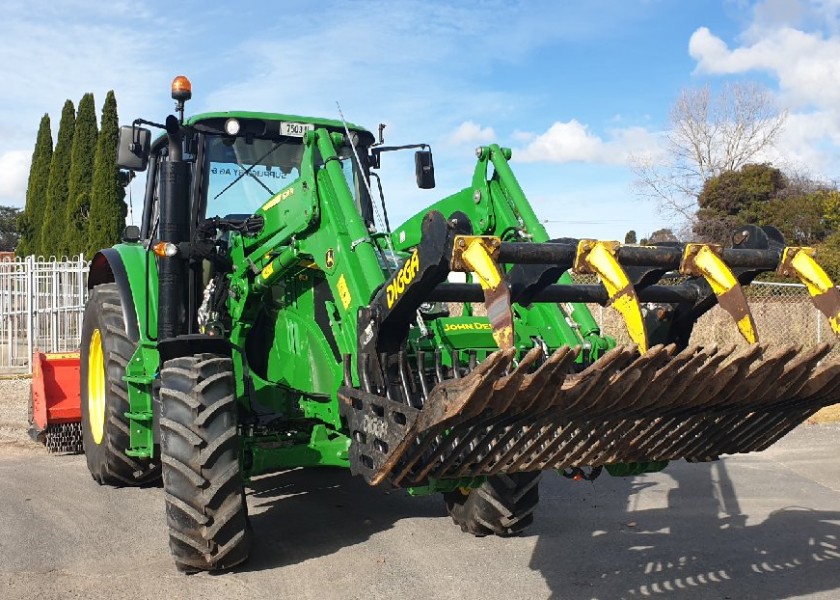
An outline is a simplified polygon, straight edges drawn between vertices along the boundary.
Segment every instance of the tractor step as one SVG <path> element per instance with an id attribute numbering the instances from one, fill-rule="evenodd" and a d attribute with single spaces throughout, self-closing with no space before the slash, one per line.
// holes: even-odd
<path id="1" fill-rule="evenodd" d="M 350 451 L 351 468 L 374 485 L 385 482 L 401 487 L 424 485 L 430 478 L 443 479 L 621 463 L 670 460 L 709 461 L 722 455 L 758 451 L 769 447 L 821 408 L 840 401 L 840 359 L 823 360 L 831 348 L 826 343 L 804 351 L 798 346 L 770 347 L 758 343 L 741 348 L 689 347 L 677 353 L 674 346 L 656 346 L 640 356 L 635 346 L 618 346 L 581 372 L 572 374 L 571 366 L 579 350 L 562 347 L 546 359 L 538 348 L 530 351 L 516 364 L 514 350 L 498 350 L 462 377 L 438 382 L 420 409 L 345 385 L 339 391 L 342 412 L 353 435 Z"/>

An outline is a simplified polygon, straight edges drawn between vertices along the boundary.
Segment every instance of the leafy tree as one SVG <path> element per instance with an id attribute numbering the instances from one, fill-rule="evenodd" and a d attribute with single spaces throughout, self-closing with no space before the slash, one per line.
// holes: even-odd
<path id="1" fill-rule="evenodd" d="M 834 189 L 829 190 L 824 190 L 824 197 L 823 214 L 825 225 L 829 231 L 836 232 L 840 231 L 840 191 Z"/>
<path id="2" fill-rule="evenodd" d="M 661 157 L 633 156 L 633 168 L 637 177 L 636 185 L 639 192 L 657 202 L 665 215 L 694 223 L 697 198 L 707 180 L 729 171 L 735 171 L 754 160 L 756 156 L 772 147 L 781 131 L 787 115 L 777 110 L 769 92 L 757 84 L 748 81 L 726 85 L 719 94 L 714 95 L 708 87 L 684 90 L 677 99 L 670 113 L 670 130 L 665 139 L 665 147 Z"/>
<path id="3" fill-rule="evenodd" d="M 626 233 L 624 241 L 625 244 L 636 244 L 637 242 L 637 235 L 635 230 L 631 230 Z"/>
<path id="4" fill-rule="evenodd" d="M 835 231 L 826 237 L 822 244 L 817 245 L 817 260 L 833 281 L 837 282 L 840 278 L 840 231 Z"/>
<path id="5" fill-rule="evenodd" d="M 813 192 L 797 196 L 775 198 L 768 202 L 758 223 L 766 225 L 773 225 L 780 229 L 789 244 L 812 246 L 822 241 L 837 229 L 835 225 L 838 219 L 838 207 L 840 207 L 840 191 L 832 189 L 820 189 Z"/>
<path id="6" fill-rule="evenodd" d="M 0 205 L 0 251 L 8 252 L 15 251 L 19 243 L 20 237 L 17 224 L 22 212 L 20 208 Z"/>
<path id="7" fill-rule="evenodd" d="M 75 124 L 75 112 L 73 102 L 68 99 L 64 105 L 60 121 L 56 146 L 52 157 L 47 189 L 47 198 L 44 219 L 42 226 L 40 245 L 37 249 L 37 253 L 45 255 L 60 254 L 61 244 L 63 240 L 68 189 L 68 180 L 70 172 L 72 143 Z"/>
<path id="8" fill-rule="evenodd" d="M 90 220 L 89 235 L 86 254 L 91 257 L 100 249 L 111 246 L 119 241 L 124 228 L 127 209 L 124 199 L 125 191 L 120 181 L 118 168 L 116 164 L 119 132 L 116 100 L 113 91 L 109 91 L 103 106 L 100 133 L 96 150 L 93 186 L 90 209 Z"/>
<path id="9" fill-rule="evenodd" d="M 45 114 L 41 119 L 32 158 L 26 195 L 25 209 L 18 217 L 17 229 L 20 234 L 20 240 L 15 250 L 18 256 L 26 256 L 32 254 L 37 254 L 40 248 L 40 238 L 42 222 L 45 211 L 50 167 L 53 151 L 53 146 L 49 115 Z"/>
<path id="10" fill-rule="evenodd" d="M 71 161 L 65 217 L 65 225 L 63 241 L 60 248 L 61 253 L 70 256 L 84 252 L 88 242 L 88 226 L 94 166 L 94 156 L 96 151 L 98 135 L 96 113 L 93 95 L 87 92 L 80 100 L 76 119 L 71 154 Z"/>
<path id="11" fill-rule="evenodd" d="M 640 245 L 646 245 L 667 242 L 679 242 L 678 238 L 670 228 L 662 228 L 655 231 L 648 237 L 641 240 Z"/>
<path id="12" fill-rule="evenodd" d="M 780 170 L 765 164 L 748 164 L 737 170 L 726 171 L 707 180 L 698 196 L 699 209 L 696 216 L 694 231 L 704 241 L 725 243 L 734 228 L 747 223 L 761 223 L 766 212 L 768 203 L 779 195 L 787 185 L 787 180 Z"/>

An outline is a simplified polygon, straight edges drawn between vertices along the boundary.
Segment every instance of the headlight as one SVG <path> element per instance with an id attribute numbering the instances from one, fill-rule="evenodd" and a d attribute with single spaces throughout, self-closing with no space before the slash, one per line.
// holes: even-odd
<path id="1" fill-rule="evenodd" d="M 229 118 L 225 123 L 224 127 L 225 131 L 228 135 L 235 136 L 240 132 L 240 122 L 234 118 Z"/>

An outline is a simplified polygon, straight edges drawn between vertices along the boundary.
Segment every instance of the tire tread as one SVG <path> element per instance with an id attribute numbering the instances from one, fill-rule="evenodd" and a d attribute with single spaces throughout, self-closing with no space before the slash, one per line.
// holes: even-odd
<path id="1" fill-rule="evenodd" d="M 541 475 L 540 471 L 505 475 L 489 476 L 486 481 L 466 495 L 457 490 L 443 494 L 449 515 L 462 531 L 480 537 L 490 535 L 505 537 L 513 536 L 521 532 L 533 522 L 533 514 L 539 501 L 538 486 Z"/>
<path id="2" fill-rule="evenodd" d="M 239 461 L 239 439 L 237 427 L 234 377 L 231 359 L 214 355 L 201 354 L 167 361 L 161 370 L 161 443 L 165 497 L 170 538 L 170 549 L 179 569 L 188 572 L 226 570 L 247 560 L 250 542 Z"/>

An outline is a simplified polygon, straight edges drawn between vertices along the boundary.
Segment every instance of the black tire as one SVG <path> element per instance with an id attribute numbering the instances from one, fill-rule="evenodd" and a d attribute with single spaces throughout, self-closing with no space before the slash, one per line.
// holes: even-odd
<path id="1" fill-rule="evenodd" d="M 116 283 L 107 283 L 95 286 L 91 291 L 85 309 L 81 340 L 80 378 L 82 435 L 87 464 L 92 476 L 99 484 L 117 486 L 136 486 L 150 483 L 160 477 L 160 469 L 157 460 L 133 458 L 126 455 L 125 450 L 130 446 L 129 425 L 124 415 L 130 410 L 127 385 L 123 380 L 125 369 L 135 350 L 137 341 L 129 339 L 124 319 L 121 299 Z M 104 409 L 98 417 L 94 416 L 101 428 L 101 436 L 97 438 L 92 429 L 90 394 L 89 386 L 92 369 L 104 369 Z M 91 365 L 91 357 L 98 343 L 101 354 L 101 362 L 97 365 Z"/>
<path id="2" fill-rule="evenodd" d="M 222 356 L 204 354 L 167 360 L 161 371 L 161 415 L 160 419 L 163 483 L 171 552 L 180 571 L 190 572 L 226 570 L 247 560 L 250 546 L 250 532 L 247 526 L 247 511 L 239 461 L 239 443 L 234 375 L 231 359 Z"/>
<path id="3" fill-rule="evenodd" d="M 447 509 L 454 522 L 461 527 L 462 531 L 478 536 L 494 535 L 508 537 L 517 534 L 533 523 L 533 513 L 539 501 L 539 482 L 542 472 L 529 472 L 507 475 L 497 475 L 488 477 L 482 485 L 466 494 L 459 490 L 443 494 Z"/>

